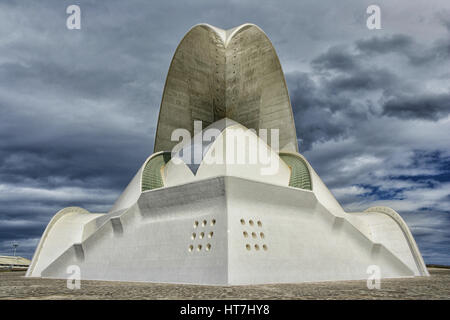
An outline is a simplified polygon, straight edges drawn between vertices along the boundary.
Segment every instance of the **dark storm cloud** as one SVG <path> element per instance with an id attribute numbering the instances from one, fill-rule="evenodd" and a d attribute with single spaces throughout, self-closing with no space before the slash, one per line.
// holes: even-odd
<path id="1" fill-rule="evenodd" d="M 301 152 L 309 150 L 314 142 L 326 141 L 332 139 L 338 139 L 345 135 L 348 128 L 339 117 L 335 117 L 336 111 L 344 109 L 351 103 L 348 99 L 335 96 L 331 97 L 323 93 L 320 86 L 311 79 L 307 73 L 291 73 L 286 75 L 286 78 L 290 89 L 291 103 L 293 107 L 297 131 L 297 136 L 300 140 L 299 145 Z"/>
<path id="2" fill-rule="evenodd" d="M 418 211 L 403 213 L 403 217 L 408 224 L 418 244 L 425 261 L 435 261 L 436 264 L 448 264 L 448 249 L 450 246 L 450 234 L 442 229 L 442 225 L 450 225 L 450 216 L 448 212 L 436 210 L 431 211 L 427 209 Z M 420 245 L 422 243 L 430 244 L 428 246 Z"/>
<path id="3" fill-rule="evenodd" d="M 364 93 L 378 90 L 382 92 L 390 92 L 397 86 L 398 80 L 395 74 L 378 66 L 368 66 L 363 57 L 349 48 L 340 46 L 328 49 L 325 53 L 321 54 L 311 62 L 312 72 L 308 73 L 288 73 L 286 76 L 296 121 L 297 135 L 301 140 L 300 145 L 301 150 L 305 151 L 309 150 L 314 142 L 323 142 L 329 140 L 337 140 L 354 133 L 356 123 L 366 120 L 369 115 L 377 113 L 375 102 L 369 99 L 358 99 L 357 97 Z"/>
<path id="4" fill-rule="evenodd" d="M 320 55 L 312 61 L 311 65 L 313 69 L 318 75 L 322 76 L 322 81 L 326 89 L 331 91 L 331 93 L 336 94 L 340 93 L 346 90 L 371 90 L 389 88 L 396 80 L 394 74 L 388 70 L 372 66 L 367 66 L 367 59 L 357 52 L 351 52 L 350 48 L 339 46 L 332 47 L 325 53 Z"/>
<path id="5" fill-rule="evenodd" d="M 409 51 L 415 44 L 412 37 L 402 34 L 395 34 L 395 35 L 380 37 L 372 37 L 368 39 L 363 39 L 355 41 L 356 48 L 365 54 L 382 54 L 394 52 L 399 53 L 404 53 Z"/>
<path id="6" fill-rule="evenodd" d="M 444 26 L 446 27 L 449 33 L 450 33 L 450 20 L 445 20 L 447 21 L 443 21 Z"/>
<path id="7" fill-rule="evenodd" d="M 448 38 L 435 40 L 430 47 L 426 47 L 418 43 L 410 36 L 402 34 L 395 34 L 381 37 L 376 36 L 366 39 L 362 39 L 355 42 L 355 47 L 359 50 L 361 54 L 372 56 L 376 55 L 391 54 L 396 54 L 406 58 L 412 65 L 420 65 L 434 63 L 450 58 L 450 41 Z"/>
<path id="8" fill-rule="evenodd" d="M 428 46 L 424 46 L 419 50 L 419 45 L 411 36 L 399 34 L 388 36 L 359 39 L 351 44 L 333 46 L 310 61 L 311 71 L 307 73 L 294 72 L 286 74 L 297 126 L 297 134 L 301 142 L 301 150 L 306 151 L 312 148 L 313 143 L 341 139 L 356 133 L 357 124 L 367 120 L 371 116 L 385 116 L 409 119 L 438 120 L 449 115 L 450 94 L 434 94 L 424 90 L 424 82 L 420 80 L 420 64 L 412 66 L 411 61 L 429 62 L 429 67 L 435 66 L 439 70 L 441 61 L 435 58 L 446 50 L 446 39 L 437 39 Z M 401 57 L 406 57 L 409 64 L 407 70 L 418 74 L 415 82 L 400 75 L 403 71 L 398 69 L 398 62 L 392 62 L 383 55 L 393 53 Z M 426 52 L 421 55 L 419 51 Z"/>
<path id="9" fill-rule="evenodd" d="M 316 58 L 312 60 L 312 64 L 315 69 L 323 71 L 326 70 L 331 70 L 346 71 L 353 70 L 357 68 L 357 64 L 354 58 L 345 48 L 337 46 L 331 48 L 325 53 L 320 55 Z"/>
<path id="10" fill-rule="evenodd" d="M 390 72 L 386 70 L 368 70 L 361 69 L 354 72 L 337 76 L 329 80 L 327 84 L 327 89 L 332 91 L 334 93 L 339 93 L 343 91 L 372 90 L 389 88 L 396 82 L 395 75 Z"/>
<path id="11" fill-rule="evenodd" d="M 123 185 L 129 177 L 130 172 L 151 149 L 151 142 L 133 132 L 115 132 L 114 127 L 107 131 L 93 128 L 67 126 L 61 123 L 55 123 L 50 119 L 42 119 L 38 117 L 28 117 L 10 112 L 6 114 L 0 112 L 4 119 L 13 125 L 0 128 L 0 175 L 2 183 L 11 183 L 35 186 L 47 185 L 52 187 L 63 182 L 78 186 L 85 185 L 102 186 L 108 189 L 114 189 Z M 28 130 L 22 134 L 20 130 Z M 130 164 L 133 168 L 127 168 Z"/>
<path id="12" fill-rule="evenodd" d="M 447 116 L 450 112 L 450 94 L 439 94 L 441 95 L 418 96 L 401 97 L 392 99 L 386 102 L 383 107 L 383 115 L 400 118 L 409 119 L 416 119 L 437 120 Z"/>
<path id="13" fill-rule="evenodd" d="M 119 72 L 113 70 L 100 68 L 96 69 L 78 69 L 65 65 L 58 65 L 49 61 L 31 61 L 27 66 L 16 63 L 7 63 L 0 65 L 0 85 L 4 87 L 14 87 L 18 86 L 29 87 L 39 87 L 44 88 L 49 86 L 63 94 L 76 94 L 91 98 L 108 95 L 116 95 L 120 89 L 132 82 L 135 78 L 130 72 L 124 71 Z"/>

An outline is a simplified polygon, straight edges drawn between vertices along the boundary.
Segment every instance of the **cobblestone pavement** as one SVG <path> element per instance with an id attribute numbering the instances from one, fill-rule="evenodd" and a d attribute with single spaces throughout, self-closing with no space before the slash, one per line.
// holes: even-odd
<path id="1" fill-rule="evenodd" d="M 81 281 L 81 288 L 77 290 L 71 290 L 67 289 L 65 280 L 25 278 L 23 272 L 0 272 L 0 299 L 183 299 L 322 299 L 450 299 L 450 269 L 429 269 L 432 277 L 425 277 L 381 280 L 381 290 L 369 290 L 366 286 L 366 281 L 350 281 L 289 284 L 256 285 L 248 286 L 207 286 L 127 282 L 91 281 Z"/>

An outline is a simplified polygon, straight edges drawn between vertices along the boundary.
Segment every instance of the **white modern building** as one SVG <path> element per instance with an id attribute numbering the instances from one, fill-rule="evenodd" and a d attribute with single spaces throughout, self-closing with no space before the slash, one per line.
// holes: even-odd
<path id="1" fill-rule="evenodd" d="M 399 214 L 387 207 L 373 207 L 361 212 L 345 212 L 308 162 L 298 151 L 296 131 L 284 76 L 275 50 L 266 35 L 256 25 L 246 24 L 226 31 L 202 23 L 192 28 L 178 46 L 169 69 L 162 100 L 153 154 L 147 159 L 108 213 L 91 213 L 81 208 L 71 207 L 63 209 L 52 218 L 41 239 L 27 273 L 28 277 L 68 278 L 68 266 L 79 266 L 82 279 L 162 282 L 227 285 L 368 279 L 368 267 L 376 265 L 383 278 L 426 276 L 428 272 L 411 232 Z M 172 135 L 178 128 L 194 138 L 181 142 Z M 196 130 L 196 121 L 202 121 L 202 130 Z M 264 140 L 264 128 L 270 137 Z"/>

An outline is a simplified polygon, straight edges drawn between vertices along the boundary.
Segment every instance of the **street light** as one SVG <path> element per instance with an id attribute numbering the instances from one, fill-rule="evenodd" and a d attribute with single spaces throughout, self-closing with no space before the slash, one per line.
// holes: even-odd
<path id="1" fill-rule="evenodd" d="M 19 245 L 17 242 L 13 242 L 12 244 L 13 250 L 13 255 L 15 261 L 16 259 L 16 264 L 17 266 L 16 250 Z M 13 270 L 13 268 L 14 264 L 11 265 L 11 270 Z"/>

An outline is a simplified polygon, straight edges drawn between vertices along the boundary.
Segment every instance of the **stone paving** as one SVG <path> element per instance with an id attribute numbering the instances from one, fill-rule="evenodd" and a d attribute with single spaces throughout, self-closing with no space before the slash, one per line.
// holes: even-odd
<path id="1" fill-rule="evenodd" d="M 450 269 L 444 269 L 430 268 L 431 277 L 425 277 L 381 280 L 381 290 L 368 290 L 365 281 L 350 281 L 289 284 L 256 285 L 248 286 L 209 286 L 187 285 L 129 282 L 91 281 L 81 281 L 81 288 L 77 290 L 71 290 L 67 289 L 65 280 L 29 278 L 24 278 L 24 272 L 0 272 L 0 299 L 180 299 L 184 300 L 191 299 L 330 299 L 443 299 L 450 300 Z"/>

